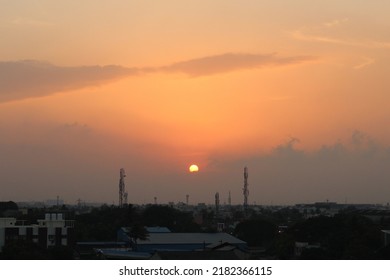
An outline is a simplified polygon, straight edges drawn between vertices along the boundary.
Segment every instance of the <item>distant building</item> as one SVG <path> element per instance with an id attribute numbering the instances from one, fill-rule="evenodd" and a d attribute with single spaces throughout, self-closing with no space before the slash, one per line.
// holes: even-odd
<path id="1" fill-rule="evenodd" d="M 228 243 L 234 246 L 239 249 L 243 250 L 247 250 L 247 243 L 229 234 L 220 232 L 222 233 L 149 233 L 147 240 L 137 240 L 137 251 L 142 252 L 147 252 L 152 253 L 156 251 L 186 251 L 205 250 L 209 245 L 214 244 L 219 244 Z M 128 241 L 130 238 L 124 238 L 118 241 Z"/>
<path id="2" fill-rule="evenodd" d="M 249 259 L 249 254 L 242 251 L 236 248 L 229 250 L 215 250 L 193 251 L 173 251 L 175 252 L 167 251 L 155 252 L 150 259 L 153 260 L 240 260 Z"/>
<path id="3" fill-rule="evenodd" d="M 130 236 L 131 228 L 127 227 L 122 227 L 117 232 L 117 243 L 120 243 L 124 246 L 114 248 L 94 246 L 94 250 L 97 256 L 102 259 L 248 259 L 249 255 L 247 251 L 247 243 L 227 233 L 172 233 L 167 227 L 145 227 L 147 234 L 146 240 L 137 239 L 136 244 Z"/>
<path id="4" fill-rule="evenodd" d="M 226 233 L 170 233 L 167 228 L 150 227 L 148 229 L 149 235 L 147 240 L 138 240 L 136 248 L 95 248 L 96 255 L 102 259 L 155 259 L 166 259 L 177 260 L 181 259 L 190 260 L 234 260 L 249 259 L 249 255 L 246 242 L 236 238 Z M 129 244 L 131 237 L 127 236 L 128 228 L 122 227 L 118 232 L 119 243 Z"/>
<path id="5" fill-rule="evenodd" d="M 321 248 L 321 245 L 319 243 L 313 244 L 309 244 L 309 242 L 295 242 L 294 254 L 296 258 L 301 256 L 303 251 L 309 249 L 317 249 Z"/>
<path id="6" fill-rule="evenodd" d="M 382 235 L 383 245 L 386 247 L 390 245 L 390 230 L 382 230 L 381 233 L 382 231 Z"/>
<path id="7" fill-rule="evenodd" d="M 148 233 L 170 233 L 171 231 L 166 227 L 162 227 L 156 226 L 158 227 L 145 227 L 145 228 Z"/>
<path id="8" fill-rule="evenodd" d="M 52 246 L 66 246 L 72 243 L 74 230 L 74 221 L 70 220 L 63 220 L 63 214 L 59 213 L 53 213 L 51 214 L 46 214 L 44 219 L 37 220 L 38 224 L 24 225 L 23 221 L 19 221 L 15 218 L 0 218 L 0 253 L 2 250 L 3 246 L 12 240 L 28 240 L 38 244 L 45 248 Z"/>

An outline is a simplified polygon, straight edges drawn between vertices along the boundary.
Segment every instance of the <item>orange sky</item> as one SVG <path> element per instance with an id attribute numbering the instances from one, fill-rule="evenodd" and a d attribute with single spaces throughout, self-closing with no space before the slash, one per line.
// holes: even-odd
<path id="1" fill-rule="evenodd" d="M 212 202 L 216 191 L 226 195 L 231 190 L 234 203 L 242 203 L 243 168 L 248 165 L 250 172 L 250 201 L 261 204 L 310 202 L 324 200 L 387 203 L 389 179 L 386 170 L 390 163 L 390 132 L 387 128 L 390 118 L 389 78 L 390 20 L 387 14 L 390 4 L 386 1 L 325 1 L 321 4 L 310 1 L 182 1 L 84 1 L 75 5 L 67 1 L 4 1 L 0 15 L 0 163 L 0 200 L 43 200 L 60 196 L 69 204 L 78 200 L 116 202 L 119 170 L 122 166 L 128 173 L 127 182 L 130 201 L 134 203 L 150 203 L 156 195 L 161 203 L 183 201 L 188 193 L 193 203 Z M 201 173 L 187 174 L 190 163 L 199 163 Z"/>

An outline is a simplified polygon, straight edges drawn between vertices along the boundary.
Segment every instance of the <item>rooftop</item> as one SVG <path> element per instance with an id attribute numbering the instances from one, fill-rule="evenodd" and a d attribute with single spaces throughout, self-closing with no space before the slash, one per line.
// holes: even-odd
<path id="1" fill-rule="evenodd" d="M 220 243 L 224 243 L 226 242 L 232 244 L 246 244 L 245 242 L 233 236 L 226 233 L 150 233 L 147 240 L 139 240 L 137 244 L 195 244 L 204 243 L 209 244 Z"/>

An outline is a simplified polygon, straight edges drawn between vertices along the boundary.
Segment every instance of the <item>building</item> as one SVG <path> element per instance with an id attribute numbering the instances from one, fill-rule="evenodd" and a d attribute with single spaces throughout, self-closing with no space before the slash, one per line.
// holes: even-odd
<path id="1" fill-rule="evenodd" d="M 37 224 L 25 225 L 23 221 L 19 221 L 15 218 L 0 218 L 0 253 L 4 245 L 13 240 L 24 240 L 31 241 L 40 245 L 41 247 L 46 248 L 53 246 L 66 246 L 72 244 L 74 232 L 74 220 L 65 220 L 62 213 L 53 213 L 51 214 L 46 214 L 44 219 L 38 219 Z"/>
<path id="2" fill-rule="evenodd" d="M 118 242 L 124 242 L 131 247 L 125 248 L 117 248 L 95 249 L 98 256 L 102 259 L 165 259 L 178 260 L 176 259 L 196 260 L 200 259 L 207 260 L 222 260 L 249 259 L 246 242 L 226 233 L 173 233 L 164 227 L 146 227 L 149 236 L 144 240 L 138 240 L 134 244 L 129 235 L 129 228 L 122 227 L 118 232 Z"/>
<path id="3" fill-rule="evenodd" d="M 383 230 L 381 231 L 382 235 L 382 239 L 384 247 L 386 247 L 390 245 L 390 230 Z"/>
<path id="4" fill-rule="evenodd" d="M 140 252 L 146 252 L 153 253 L 157 251 L 187 251 L 206 250 L 208 245 L 215 244 L 219 244 L 228 243 L 241 250 L 247 250 L 247 243 L 229 234 L 221 232 L 219 233 L 179 233 L 163 232 L 161 233 L 149 233 L 149 234 L 146 240 L 138 240 L 136 246 L 136 250 Z M 128 242 L 129 238 L 119 240 Z"/>
<path id="5" fill-rule="evenodd" d="M 294 254 L 296 258 L 301 256 L 303 251 L 309 249 L 320 249 L 321 247 L 322 246 L 318 243 L 313 244 L 309 244 L 309 242 L 295 242 Z"/>

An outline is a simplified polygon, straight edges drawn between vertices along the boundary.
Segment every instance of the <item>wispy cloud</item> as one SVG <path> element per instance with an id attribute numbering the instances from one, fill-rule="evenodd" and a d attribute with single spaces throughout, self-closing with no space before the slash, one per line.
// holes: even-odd
<path id="1" fill-rule="evenodd" d="M 279 66 L 297 64 L 314 60 L 316 58 L 309 56 L 298 56 L 282 57 L 275 54 L 254 54 L 232 53 L 224 54 L 199 58 L 180 62 L 160 68 L 160 70 L 168 72 L 179 72 L 187 74 L 191 76 L 199 76 L 210 75 L 229 72 L 246 69 L 260 68 L 266 66 Z"/>
<path id="2" fill-rule="evenodd" d="M 354 69 L 359 70 L 368 66 L 374 63 L 375 63 L 375 59 L 367 57 L 365 57 L 363 62 L 362 62 L 358 64 L 353 67 Z"/>
<path id="3" fill-rule="evenodd" d="M 192 76 L 199 76 L 212 75 L 246 69 L 250 69 L 268 66 L 279 66 L 297 64 L 314 60 L 314 57 L 306 56 L 288 56 L 284 57 L 273 54 L 259 55 L 261 54 L 238 54 L 228 53 L 226 54 L 205 57 L 183 61 L 169 65 L 160 67 L 150 67 L 130 68 L 116 65 L 106 66 L 87 66 L 65 67 L 55 65 L 45 62 L 31 60 L 15 61 L 0 61 L 0 103 L 9 101 L 50 95 L 55 93 L 73 90 L 90 86 L 96 86 L 114 80 L 130 76 L 160 72 L 170 73 L 179 72 Z"/>
<path id="4" fill-rule="evenodd" d="M 296 30 L 290 33 L 294 39 L 305 41 L 319 42 L 330 43 L 348 45 L 350 45 L 354 43 L 352 43 L 345 40 L 340 39 L 333 37 L 321 35 L 316 35 L 305 33 L 305 31 L 301 30 Z"/>
<path id="5" fill-rule="evenodd" d="M 306 26 L 289 32 L 292 38 L 303 41 L 334 44 L 355 47 L 374 49 L 386 49 L 390 48 L 390 41 L 382 40 L 376 40 L 365 37 L 356 38 L 346 35 L 351 28 L 354 28 L 349 24 L 345 23 L 350 22 L 348 18 L 343 19 L 338 19 L 327 22 L 320 25 L 310 26 Z M 344 36 L 337 35 L 341 30 Z"/>
<path id="6" fill-rule="evenodd" d="M 338 26 L 349 21 L 349 19 L 348 18 L 345 18 L 341 19 L 335 19 L 331 21 L 325 22 L 323 25 L 326 27 L 331 28 L 337 26 Z"/>
<path id="7" fill-rule="evenodd" d="M 35 19 L 18 17 L 11 20 L 10 22 L 12 25 L 21 26 L 39 27 L 52 27 L 53 25 L 54 24 L 48 21 L 40 20 Z"/>
<path id="8" fill-rule="evenodd" d="M 293 38 L 298 40 L 316 42 L 329 43 L 349 46 L 366 48 L 375 49 L 386 49 L 390 48 L 390 42 L 388 41 L 364 40 L 342 39 L 335 37 L 318 34 L 315 35 L 310 33 L 303 30 L 296 30 L 290 33 Z"/>
<path id="9" fill-rule="evenodd" d="M 119 66 L 91 66 L 69 67 L 63 67 L 43 62 L 28 60 L 18 61 L 0 62 L 0 102 L 4 102 L 12 100 L 23 99 L 33 97 L 39 97 L 49 95 L 58 92 L 67 91 L 100 84 L 107 81 L 130 75 L 134 75 L 138 73 L 137 69 L 126 68 Z"/>

